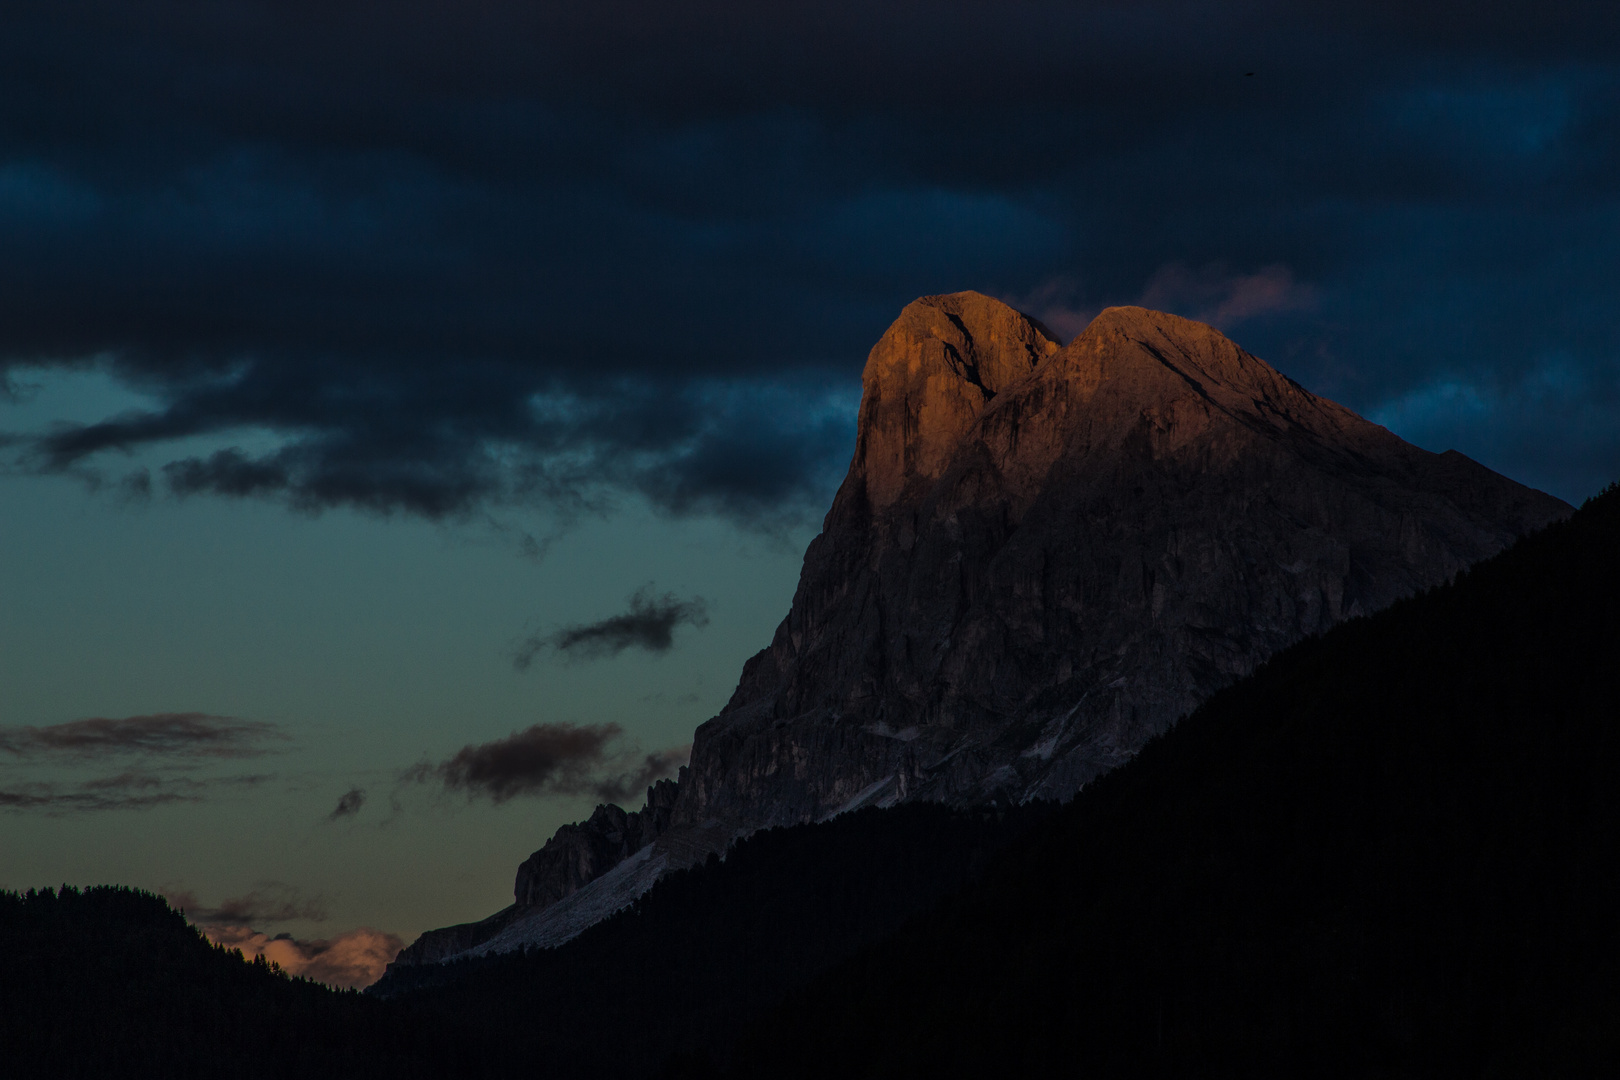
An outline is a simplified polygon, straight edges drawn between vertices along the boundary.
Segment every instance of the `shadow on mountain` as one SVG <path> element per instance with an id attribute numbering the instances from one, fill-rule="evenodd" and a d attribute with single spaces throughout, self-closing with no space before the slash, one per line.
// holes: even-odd
<path id="1" fill-rule="evenodd" d="M 726 1042 L 744 1025 L 816 975 L 898 930 L 907 920 L 974 881 L 1000 851 L 1054 812 L 1052 804 L 1033 804 L 1012 810 L 954 810 L 932 803 L 853 812 L 823 823 L 767 830 L 736 843 L 725 858 L 667 876 L 633 905 L 559 948 L 395 969 L 370 991 L 471 1035 L 519 1074 L 541 1061 L 548 1076 L 604 1078 L 647 1076 L 672 1054 L 692 1054 Z"/>
<path id="2" fill-rule="evenodd" d="M 1091 786 L 960 898 L 815 981 L 749 1032 L 732 1062 L 732 1076 L 796 1077 L 1313 1075 L 1398 1076 L 1610 1075 L 1620 1057 L 1620 583 L 1620 488 L 1612 487 L 1577 513 L 1441 587 L 1291 648 L 1211 701 L 1123 768 Z M 667 1070 L 672 1075 L 714 1075 L 701 1056 Z"/>

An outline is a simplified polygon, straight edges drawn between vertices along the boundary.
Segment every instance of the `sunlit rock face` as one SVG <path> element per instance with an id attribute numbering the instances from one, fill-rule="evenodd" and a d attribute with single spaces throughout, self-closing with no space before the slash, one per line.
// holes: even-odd
<path id="1" fill-rule="evenodd" d="M 678 823 L 716 818 L 749 827 L 809 820 L 863 802 L 922 798 L 961 803 L 1065 797 L 1125 759 L 1204 698 L 1289 643 L 1440 581 L 1570 510 L 1566 504 L 1495 474 L 1457 453 L 1431 454 L 1294 383 L 1205 324 L 1139 308 L 1110 308 L 1061 350 L 1035 322 L 988 298 L 969 293 L 921 299 L 908 307 L 868 360 L 856 455 L 820 536 L 811 544 L 792 609 L 769 647 L 751 660 L 727 709 L 699 729 L 673 819 Z"/>
<path id="2" fill-rule="evenodd" d="M 649 884 L 655 868 L 685 865 L 754 828 L 810 821 L 862 805 L 924 799 L 966 804 L 1066 797 L 1122 762 L 1201 701 L 1291 642 L 1430 586 L 1571 510 L 1565 503 L 1500 476 L 1457 453 L 1431 454 L 1297 385 L 1205 324 L 1137 307 L 1109 308 L 1065 348 L 1032 319 L 975 292 L 914 301 L 870 352 L 853 463 L 806 558 L 792 607 L 767 648 L 748 661 L 729 705 L 697 730 L 691 761 L 634 877 Z M 570 877 L 570 919 L 578 922 L 596 884 Z M 629 870 L 607 872 L 602 904 L 629 891 Z M 545 927 L 545 908 L 530 908 L 525 926 Z"/>

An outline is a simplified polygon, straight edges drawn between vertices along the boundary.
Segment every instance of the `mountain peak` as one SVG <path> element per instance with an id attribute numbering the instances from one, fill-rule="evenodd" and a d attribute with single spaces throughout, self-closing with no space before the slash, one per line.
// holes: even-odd
<path id="1" fill-rule="evenodd" d="M 1105 308 L 1064 351 L 1058 363 L 1067 378 L 1110 378 L 1132 384 L 1142 393 L 1157 389 L 1162 396 L 1177 397 L 1192 394 L 1229 409 L 1319 413 L 1325 407 L 1341 420 L 1354 414 L 1310 393 L 1263 361 L 1244 350 L 1211 325 L 1168 313 L 1135 306 Z"/>
<path id="2" fill-rule="evenodd" d="M 1043 360 L 1059 351 L 1059 343 L 1036 321 L 994 298 L 969 291 L 921 298 L 907 305 L 870 353 L 863 377 L 863 394 L 854 469 L 861 474 L 874 505 L 891 504 L 910 483 L 935 479 L 959 441 L 995 396 L 1028 376 Z"/>
<path id="3" fill-rule="evenodd" d="M 1297 384 L 1205 323 L 1139 307 L 1108 308 L 1063 348 L 1034 320 L 980 293 L 959 293 L 910 303 L 872 351 L 866 369 L 855 459 L 806 561 L 793 608 L 770 646 L 750 661 L 727 709 L 700 729 L 672 822 L 735 820 L 754 826 L 808 820 L 855 806 L 921 798 L 960 803 L 1064 797 L 1120 762 L 1208 695 L 1292 642 L 1436 583 L 1569 511 L 1569 506 L 1456 455 L 1433 455 Z"/>
<path id="4" fill-rule="evenodd" d="M 573 842 L 547 845 L 530 866 L 513 907 L 484 923 L 434 933 L 415 949 L 422 955 L 556 943 L 629 902 L 668 869 L 691 865 L 754 829 L 820 819 L 863 806 L 923 800 L 979 806 L 1065 798 L 1127 758 L 1199 703 L 1289 644 L 1440 582 L 1571 509 L 1456 454 L 1432 455 L 1293 382 L 1204 323 L 1138 307 L 1109 308 L 1063 348 L 1037 321 L 990 297 L 965 291 L 909 303 L 872 350 L 865 371 L 855 456 L 818 537 L 810 544 L 792 607 L 768 646 L 749 660 L 726 709 L 697 729 L 690 764 L 639 821 L 640 848 L 625 844 L 619 814 L 599 813 Z M 587 868 L 572 852 L 607 852 Z M 542 878 L 557 888 L 523 888 Z"/>

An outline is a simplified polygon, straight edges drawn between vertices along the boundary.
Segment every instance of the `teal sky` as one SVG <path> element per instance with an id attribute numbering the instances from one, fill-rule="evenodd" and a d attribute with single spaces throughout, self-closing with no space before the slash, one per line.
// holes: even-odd
<path id="1" fill-rule="evenodd" d="M 766 643 L 789 603 L 810 523 L 765 534 L 702 517 L 674 519 L 625 497 L 613 511 L 568 522 L 521 510 L 448 525 L 339 509 L 308 516 L 261 501 L 130 495 L 57 476 L 0 476 L 0 727 L 41 727 L 85 718 L 195 712 L 273 723 L 281 734 L 262 756 L 209 763 L 188 774 L 200 779 L 265 778 L 210 786 L 199 801 L 142 809 L 0 812 L 0 886 L 111 882 L 190 891 L 209 905 L 271 887 L 326 910 L 325 921 L 289 920 L 266 929 L 326 937 L 363 923 L 409 939 L 423 929 L 481 917 L 509 903 L 514 869 L 561 824 L 589 814 L 592 797 L 516 797 L 501 805 L 398 782 L 402 770 L 539 723 L 620 724 L 623 743 L 649 751 L 689 743 L 693 728 L 725 704 L 745 659 Z M 708 603 L 708 625 L 679 627 L 666 655 L 633 649 L 598 660 L 565 662 L 543 656 L 521 673 L 511 663 L 514 645 L 523 635 L 602 619 L 625 609 L 628 596 L 647 584 Z M 0 406 L 0 430 L 26 430 L 79 413 L 117 412 L 119 392 L 92 375 L 50 379 L 26 402 Z M 0 753 L 0 789 L 45 781 L 80 782 L 142 761 L 80 763 L 9 759 Z M 361 813 L 338 821 L 327 818 L 341 795 L 357 785 L 369 794 Z M 523 553 L 520 533 L 556 537 L 539 560 Z"/>

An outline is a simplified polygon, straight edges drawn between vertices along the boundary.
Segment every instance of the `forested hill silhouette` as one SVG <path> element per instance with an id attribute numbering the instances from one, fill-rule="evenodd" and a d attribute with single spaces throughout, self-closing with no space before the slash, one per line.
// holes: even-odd
<path id="1" fill-rule="evenodd" d="M 1293 647 L 1205 705 L 1125 767 L 1088 788 L 979 884 L 943 910 L 823 977 L 755 1028 L 732 1064 L 732 1076 L 1414 1076 L 1611 1075 L 1620 1058 L 1620 578 L 1620 488 L 1612 487 L 1577 513 L 1441 587 Z"/>
<path id="2" fill-rule="evenodd" d="M 286 976 L 208 943 L 160 898 L 121 887 L 0 894 L 0 1076 L 395 1077 L 516 1078 L 540 1075 L 582 1080 L 645 1078 L 667 1058 L 730 1043 L 739 1029 L 821 971 L 884 937 L 975 879 L 998 853 L 1054 811 L 1052 804 L 972 811 L 921 803 L 884 811 L 866 809 L 823 823 L 762 831 L 702 865 L 668 876 L 630 908 L 560 947 L 398 970 L 365 997 Z"/>
<path id="3" fill-rule="evenodd" d="M 9 1077 L 182 1078 L 386 1077 L 397 1078 L 457 1076 L 469 1049 L 454 1031 L 424 1031 L 403 1012 L 367 998 L 286 976 L 262 960 L 246 964 L 239 952 L 212 945 L 161 897 L 123 887 L 63 888 L 0 893 L 0 1074 Z"/>

